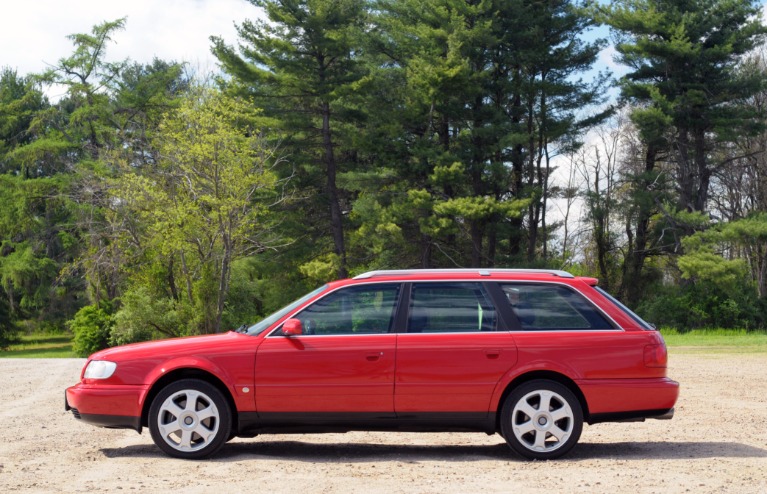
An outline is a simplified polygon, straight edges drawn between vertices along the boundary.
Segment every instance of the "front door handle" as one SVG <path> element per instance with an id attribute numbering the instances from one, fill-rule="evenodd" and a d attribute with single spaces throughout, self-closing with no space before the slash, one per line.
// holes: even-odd
<path id="1" fill-rule="evenodd" d="M 378 361 L 384 354 L 384 352 L 380 351 L 382 352 L 376 352 L 370 353 L 366 356 L 366 360 L 371 361 Z"/>

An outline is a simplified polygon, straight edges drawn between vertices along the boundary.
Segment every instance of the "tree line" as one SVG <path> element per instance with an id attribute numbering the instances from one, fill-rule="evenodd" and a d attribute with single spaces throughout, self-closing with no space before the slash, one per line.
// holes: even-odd
<path id="1" fill-rule="evenodd" d="M 615 0 L 610 4 L 556 0 L 250 0 L 252 19 L 239 22 L 237 47 L 213 36 L 210 45 L 222 68 L 219 74 L 198 74 L 179 61 L 111 62 L 106 55 L 114 33 L 127 27 L 125 19 L 102 22 L 87 33 L 71 35 L 72 53 L 41 74 L 21 74 L 6 66 L 0 76 L 0 346 L 19 331 L 72 329 L 78 352 L 157 337 L 218 332 L 256 320 L 318 284 L 371 269 L 458 267 L 531 267 L 564 269 L 601 278 L 600 283 L 658 325 L 688 328 L 712 326 L 762 328 L 767 324 L 767 197 L 765 185 L 765 64 L 760 51 L 766 32 L 758 2 L 749 0 Z M 613 46 L 627 74 L 617 80 L 593 69 L 606 46 Z M 598 25 L 610 26 L 612 45 L 592 34 Z"/>

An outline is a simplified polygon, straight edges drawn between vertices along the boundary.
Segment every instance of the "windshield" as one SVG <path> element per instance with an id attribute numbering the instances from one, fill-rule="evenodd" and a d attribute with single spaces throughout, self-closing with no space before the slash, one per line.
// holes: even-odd
<path id="1" fill-rule="evenodd" d="M 596 286 L 594 288 L 601 294 L 607 298 L 616 305 L 632 319 L 644 329 L 649 330 L 656 329 L 653 325 L 649 324 L 623 304 L 600 287 Z"/>
<path id="2" fill-rule="evenodd" d="M 311 292 L 274 313 L 268 316 L 259 322 L 247 328 L 248 329 L 244 332 L 249 335 L 257 335 L 264 331 L 280 319 L 316 295 L 327 289 L 328 285 L 325 285 Z"/>

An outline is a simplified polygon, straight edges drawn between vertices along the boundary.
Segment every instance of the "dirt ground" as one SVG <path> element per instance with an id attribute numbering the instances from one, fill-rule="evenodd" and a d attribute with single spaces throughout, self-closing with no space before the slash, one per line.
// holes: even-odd
<path id="1" fill-rule="evenodd" d="M 734 355 L 690 354 L 675 355 L 672 350 L 669 376 L 681 382 L 682 389 L 674 420 L 585 426 L 579 445 L 564 459 L 552 462 L 527 462 L 516 458 L 498 435 L 458 433 L 432 434 L 373 433 L 261 436 L 251 439 L 235 439 L 210 461 L 183 461 L 164 456 L 153 444 L 146 428 L 141 436 L 133 431 L 100 429 L 77 421 L 64 410 L 63 388 L 77 382 L 83 359 L 0 359 L 0 492 L 166 492 L 174 490 L 192 493 L 264 492 L 317 493 L 456 493 L 489 492 L 548 493 L 556 492 L 655 493 L 767 493 L 767 354 Z"/>

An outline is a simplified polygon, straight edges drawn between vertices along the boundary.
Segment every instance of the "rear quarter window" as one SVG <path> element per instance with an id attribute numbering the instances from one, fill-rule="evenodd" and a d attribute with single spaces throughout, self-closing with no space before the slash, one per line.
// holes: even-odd
<path id="1" fill-rule="evenodd" d="M 614 325 L 604 316 L 582 295 L 569 287 L 555 284 L 510 283 L 501 285 L 502 290 L 520 324 L 522 330 L 606 330 L 615 329 Z"/>

